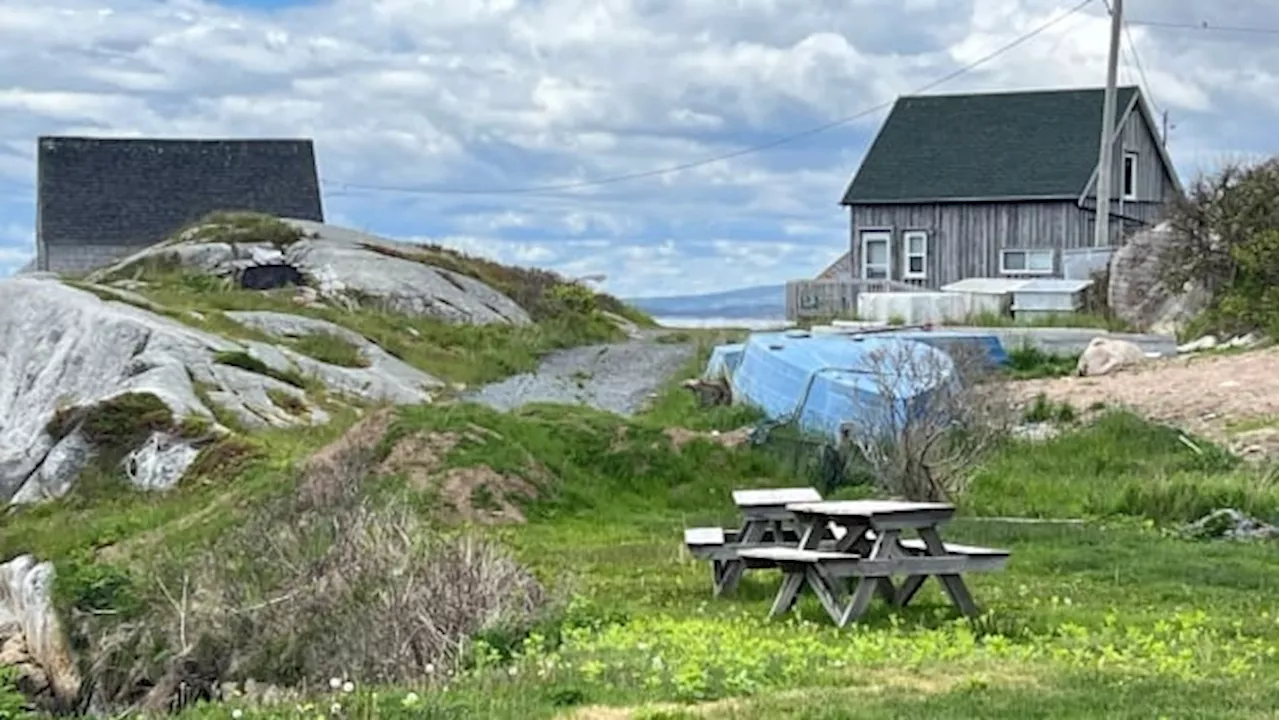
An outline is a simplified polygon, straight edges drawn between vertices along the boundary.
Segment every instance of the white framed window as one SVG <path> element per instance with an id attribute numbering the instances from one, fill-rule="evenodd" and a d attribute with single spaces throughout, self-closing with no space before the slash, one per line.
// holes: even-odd
<path id="1" fill-rule="evenodd" d="M 1052 274 L 1054 266 L 1054 251 L 1050 249 L 1009 249 L 1001 251 L 1000 260 L 1000 273 L 1005 274 L 1019 274 L 1023 275 Z"/>
<path id="2" fill-rule="evenodd" d="M 1126 200 L 1137 200 L 1137 181 L 1138 153 L 1133 151 L 1125 151 L 1123 156 L 1122 175 L 1121 181 L 1122 191 L 1122 198 Z"/>
<path id="3" fill-rule="evenodd" d="M 903 279 L 925 279 L 927 275 L 928 241 L 928 232 L 921 230 L 903 231 Z"/>
<path id="4" fill-rule="evenodd" d="M 891 268 L 890 240 L 891 236 L 888 231 L 862 231 L 861 236 L 861 278 L 871 280 L 886 280 L 890 278 Z"/>

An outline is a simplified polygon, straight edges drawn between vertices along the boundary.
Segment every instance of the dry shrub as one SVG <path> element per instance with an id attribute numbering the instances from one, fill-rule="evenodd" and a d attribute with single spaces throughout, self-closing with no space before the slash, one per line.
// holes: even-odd
<path id="1" fill-rule="evenodd" d="M 248 679 L 295 687 L 343 676 L 365 683 L 405 682 L 425 677 L 432 667 L 443 669 L 457 663 L 468 637 L 490 628 L 528 628 L 547 604 L 547 595 L 537 580 L 498 545 L 469 534 L 443 536 L 432 532 L 427 521 L 396 497 L 379 496 L 367 487 L 378 461 L 378 429 L 385 429 L 390 416 L 377 412 L 307 462 L 294 492 L 265 503 L 197 560 L 175 558 L 158 566 L 155 577 L 158 598 L 144 617 L 120 627 L 93 650 L 97 700 L 109 707 L 133 706 L 152 711 L 174 709 L 196 700 L 215 697 L 222 682 Z"/>
<path id="2" fill-rule="evenodd" d="M 1007 436 L 1013 417 L 1008 391 L 982 352 L 957 343 L 944 352 L 932 352 L 915 342 L 895 342 L 869 352 L 863 370 L 872 377 L 878 396 L 865 401 L 857 418 L 846 427 L 845 438 L 875 483 L 892 496 L 921 501 L 951 501 L 964 491 L 970 473 L 994 443 Z M 934 388 L 913 397 L 903 388 Z"/>

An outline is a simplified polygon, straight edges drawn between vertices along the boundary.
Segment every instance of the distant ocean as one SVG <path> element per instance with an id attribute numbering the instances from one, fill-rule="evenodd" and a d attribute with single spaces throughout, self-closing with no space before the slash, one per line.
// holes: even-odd
<path id="1" fill-rule="evenodd" d="M 767 318 L 673 316 L 654 316 L 655 321 L 664 327 L 673 328 L 695 329 L 700 328 L 738 328 L 754 330 L 769 330 L 789 327 L 793 324 L 784 319 Z"/>

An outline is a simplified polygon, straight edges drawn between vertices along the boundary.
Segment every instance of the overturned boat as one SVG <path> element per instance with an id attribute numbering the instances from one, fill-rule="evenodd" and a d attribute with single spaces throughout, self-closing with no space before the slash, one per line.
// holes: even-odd
<path id="1" fill-rule="evenodd" d="M 980 334 L 939 332 L 923 329 L 907 328 L 877 332 L 813 332 L 801 330 L 753 333 L 745 342 L 718 346 L 713 350 L 703 377 L 728 384 L 734 402 L 750 404 L 761 409 L 770 420 L 779 423 L 795 422 L 801 429 L 835 439 L 851 429 L 867 432 L 890 432 L 927 404 L 932 392 L 946 392 L 959 381 L 959 369 L 953 353 L 976 351 L 985 363 L 1002 363 L 1008 360 L 997 338 Z"/>

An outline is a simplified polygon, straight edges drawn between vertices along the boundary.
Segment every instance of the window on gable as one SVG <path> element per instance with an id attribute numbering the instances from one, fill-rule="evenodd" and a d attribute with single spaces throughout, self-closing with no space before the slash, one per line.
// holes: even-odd
<path id="1" fill-rule="evenodd" d="M 928 235 L 926 231 L 907 231 L 903 233 L 904 266 L 903 279 L 925 279 L 927 275 Z"/>
<path id="2" fill-rule="evenodd" d="M 1045 274 L 1052 274 L 1054 265 L 1054 251 L 1050 249 L 1011 249 L 1001 251 L 1000 262 L 1000 273 L 1005 274 L 1024 274 L 1028 275 Z"/>
<path id="3" fill-rule="evenodd" d="M 1136 152 L 1126 151 L 1123 156 L 1122 185 L 1122 197 L 1126 200 L 1137 200 L 1137 176 L 1138 155 Z"/>

